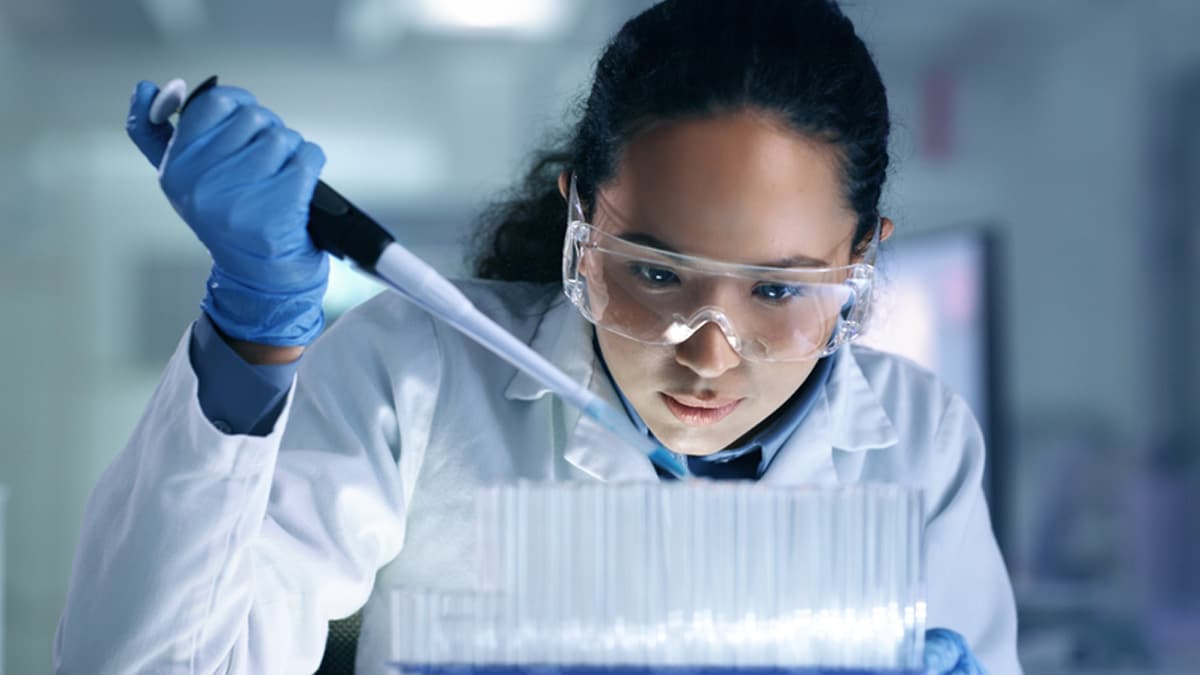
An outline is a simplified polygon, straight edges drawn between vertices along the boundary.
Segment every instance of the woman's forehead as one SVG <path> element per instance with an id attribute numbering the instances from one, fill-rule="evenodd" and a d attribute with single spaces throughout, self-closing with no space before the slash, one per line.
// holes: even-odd
<path id="1" fill-rule="evenodd" d="M 638 134 L 626 144 L 616 177 L 600 189 L 594 224 L 617 233 L 646 234 L 682 252 L 738 262 L 758 262 L 795 257 L 834 262 L 848 252 L 857 218 L 845 201 L 837 155 L 831 146 L 795 133 L 766 116 L 748 111 L 657 125 Z"/>

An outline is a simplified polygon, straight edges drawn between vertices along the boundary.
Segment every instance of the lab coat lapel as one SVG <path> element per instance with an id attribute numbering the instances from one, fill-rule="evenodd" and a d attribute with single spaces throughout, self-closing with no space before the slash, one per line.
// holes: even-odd
<path id="1" fill-rule="evenodd" d="M 832 373 L 822 392 L 805 419 L 784 445 L 760 481 L 767 484 L 782 485 L 830 485 L 856 482 L 861 475 L 866 450 L 894 446 L 898 441 L 897 433 L 877 394 L 872 390 L 856 359 L 852 348 L 846 347 L 838 353 Z"/>
<path id="2" fill-rule="evenodd" d="M 577 415 L 574 427 L 570 433 L 564 451 L 564 460 L 595 479 L 608 482 L 647 481 L 659 481 L 657 474 L 648 458 L 631 448 L 624 446 L 622 442 L 590 418 Z M 608 379 L 601 376 L 595 379 Z M 619 400 L 615 405 L 620 406 Z"/>
<path id="3" fill-rule="evenodd" d="M 809 411 L 803 422 L 799 425 L 776 455 L 760 482 L 770 485 L 831 485 L 837 483 L 837 476 L 833 461 L 832 429 L 828 396 L 822 392 Z"/>
<path id="4" fill-rule="evenodd" d="M 557 428 L 564 429 L 565 433 L 556 437 L 566 462 L 593 478 L 604 481 L 657 480 L 657 475 L 648 459 L 634 450 L 627 448 L 593 420 L 584 416 L 576 409 L 555 397 L 553 405 Z M 601 372 L 591 344 L 591 326 L 565 298 L 560 298 L 546 311 L 530 344 L 533 349 L 547 358 L 575 381 L 585 383 L 589 389 L 618 410 L 622 410 L 622 405 L 610 380 Z M 544 385 L 523 372 L 516 372 L 505 392 L 506 398 L 532 401 L 540 399 L 551 393 Z"/>

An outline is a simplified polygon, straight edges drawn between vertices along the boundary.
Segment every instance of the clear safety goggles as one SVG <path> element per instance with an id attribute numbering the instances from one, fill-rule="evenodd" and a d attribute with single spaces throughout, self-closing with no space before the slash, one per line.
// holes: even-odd
<path id="1" fill-rule="evenodd" d="M 875 275 L 874 261 L 880 231 L 878 224 L 862 263 L 832 268 L 781 268 L 731 263 L 672 252 L 633 242 L 588 224 L 572 177 L 563 261 L 564 292 L 588 320 L 597 326 L 648 345 L 678 345 L 710 322 L 718 326 L 733 349 L 750 361 L 805 361 L 827 356 L 858 335 L 866 317 Z"/>

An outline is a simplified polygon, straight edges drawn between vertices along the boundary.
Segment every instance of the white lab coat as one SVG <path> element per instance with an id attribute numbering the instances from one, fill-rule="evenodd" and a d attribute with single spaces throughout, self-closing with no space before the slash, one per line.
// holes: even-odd
<path id="1" fill-rule="evenodd" d="M 476 485 L 519 478 L 550 480 L 655 479 L 648 460 L 604 440 L 605 433 L 534 381 L 390 292 L 379 296 L 340 319 L 304 356 L 293 391 L 272 433 L 265 437 L 222 434 L 202 413 L 184 336 L 128 445 L 108 468 L 88 501 L 67 602 L 55 639 L 54 662 L 58 673 L 294 674 L 314 671 L 323 651 L 327 622 L 365 607 L 357 661 L 359 673 L 383 674 L 389 650 L 388 588 L 399 585 L 466 589 L 475 569 L 470 499 Z M 760 480 L 769 484 L 895 482 L 926 489 L 928 625 L 948 627 L 965 635 L 983 664 L 995 675 L 1018 673 L 1014 600 L 980 487 L 985 445 L 969 408 L 927 372 L 895 356 L 857 347 L 842 353 L 821 397 Z M 595 360 L 588 325 L 560 293 L 547 286 L 471 281 L 461 285 L 477 305 L 571 376 L 614 403 L 617 396 Z"/>

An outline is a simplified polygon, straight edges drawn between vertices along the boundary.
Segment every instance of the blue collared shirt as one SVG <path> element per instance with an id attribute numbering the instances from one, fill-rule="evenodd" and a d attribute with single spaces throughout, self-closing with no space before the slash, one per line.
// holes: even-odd
<path id="1" fill-rule="evenodd" d="M 832 370 L 835 354 L 819 360 L 805 381 L 788 401 L 754 429 L 739 444 L 705 456 L 679 456 L 681 461 L 686 461 L 689 470 L 696 476 L 715 479 L 758 479 L 764 474 L 779 451 L 808 414 L 826 383 Z M 593 347 L 598 359 L 619 397 L 631 421 L 639 431 L 654 440 L 653 434 L 612 378 L 597 342 L 593 336 Z"/>
<path id="2" fill-rule="evenodd" d="M 226 434 L 244 434 L 264 436 L 270 433 L 282 409 L 299 362 L 279 365 L 255 365 L 247 363 L 225 342 L 207 315 L 202 313 L 193 326 L 192 336 L 189 345 L 189 357 L 198 381 L 198 401 L 203 412 L 213 425 Z"/>

